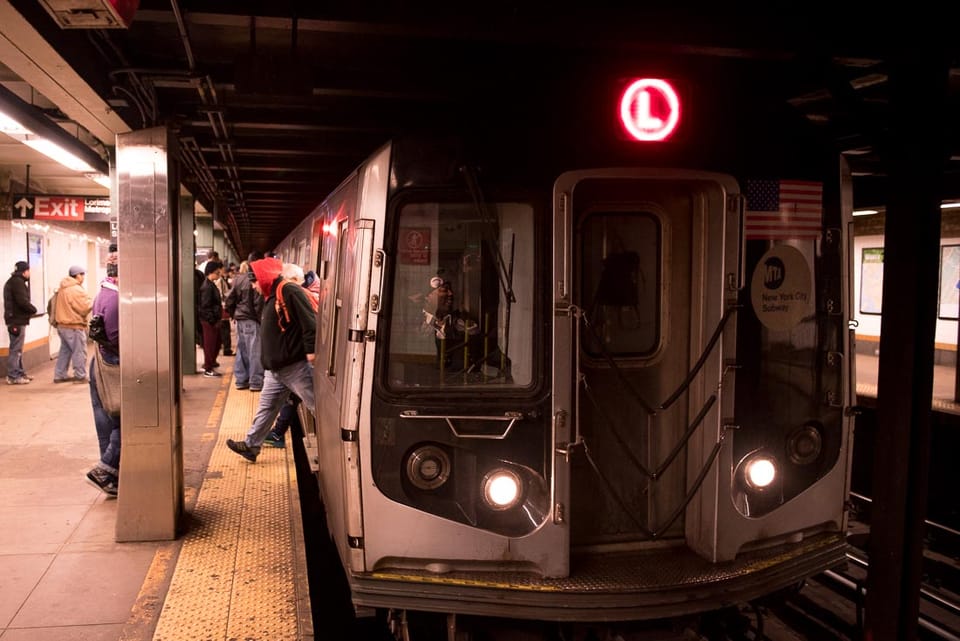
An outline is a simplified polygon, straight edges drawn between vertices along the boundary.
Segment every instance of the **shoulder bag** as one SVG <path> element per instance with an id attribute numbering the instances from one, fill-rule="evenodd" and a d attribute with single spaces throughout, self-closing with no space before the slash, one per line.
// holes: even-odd
<path id="1" fill-rule="evenodd" d="M 120 400 L 120 390 L 121 384 L 119 364 L 110 364 L 104 360 L 99 346 L 95 346 L 95 373 L 94 371 L 97 392 L 104 410 L 112 417 L 119 417 L 121 405 Z"/>

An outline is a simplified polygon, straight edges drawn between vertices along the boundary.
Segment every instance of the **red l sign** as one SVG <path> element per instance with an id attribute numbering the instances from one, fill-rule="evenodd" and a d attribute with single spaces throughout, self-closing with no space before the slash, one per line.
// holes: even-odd
<path id="1" fill-rule="evenodd" d="M 635 139 L 641 141 L 662 141 L 669 137 L 676 129 L 680 116 L 680 103 L 676 92 L 670 84 L 662 79 L 644 78 L 632 82 L 623 93 L 620 103 L 620 119 L 627 132 Z"/>

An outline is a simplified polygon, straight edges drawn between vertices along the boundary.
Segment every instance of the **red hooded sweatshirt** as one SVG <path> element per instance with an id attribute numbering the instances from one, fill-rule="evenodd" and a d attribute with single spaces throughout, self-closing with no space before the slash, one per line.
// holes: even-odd
<path id="1" fill-rule="evenodd" d="M 264 258 L 264 259 L 253 261 L 250 266 L 256 278 L 257 284 L 265 300 L 269 298 L 273 292 L 274 282 L 281 273 L 282 269 L 282 262 L 276 258 Z"/>
<path id="2" fill-rule="evenodd" d="M 306 290 L 292 282 L 284 286 L 283 293 L 286 309 L 282 319 L 275 296 L 275 284 L 281 274 L 282 262 L 272 257 L 252 262 L 251 267 L 265 300 L 260 325 L 261 347 L 261 360 L 266 369 L 277 370 L 307 358 L 307 354 L 313 354 L 315 349 L 316 313 Z"/>

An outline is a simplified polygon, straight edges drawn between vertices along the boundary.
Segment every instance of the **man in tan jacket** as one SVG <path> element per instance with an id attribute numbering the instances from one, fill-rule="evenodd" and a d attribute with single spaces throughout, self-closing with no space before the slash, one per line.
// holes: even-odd
<path id="1" fill-rule="evenodd" d="M 69 268 L 69 275 L 61 280 L 56 302 L 55 315 L 60 342 L 60 350 L 55 366 L 54 383 L 74 382 L 79 383 L 87 383 L 86 362 L 87 355 L 86 348 L 88 323 L 93 301 L 84 288 L 85 268 L 76 265 Z M 72 361 L 73 377 L 68 377 L 68 368 Z"/>

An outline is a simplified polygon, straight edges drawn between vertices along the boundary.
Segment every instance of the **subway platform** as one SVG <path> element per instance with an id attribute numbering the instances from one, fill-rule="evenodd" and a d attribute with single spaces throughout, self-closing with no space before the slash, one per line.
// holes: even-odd
<path id="1" fill-rule="evenodd" d="M 118 500 L 107 497 L 84 478 L 99 456 L 87 385 L 53 383 L 53 360 L 29 371 L 35 380 L 29 386 L 0 386 L 0 550 L 0 641 L 141 641 L 312 640 L 314 635 L 292 441 L 283 449 L 264 448 L 255 466 L 226 449 L 226 438 L 241 439 L 253 418 L 258 394 L 233 389 L 231 357 L 221 357 L 223 378 L 183 377 L 183 455 L 185 511 L 177 540 L 118 544 L 115 533 Z M 956 410 L 953 400 L 954 368 L 937 366 L 932 404 L 939 409 Z M 878 360 L 875 356 L 857 355 L 858 395 L 875 397 Z"/>
<path id="2" fill-rule="evenodd" d="M 88 384 L 53 384 L 53 360 L 28 372 L 35 380 L 28 386 L 0 386 L 0 538 L 0 641 L 85 641 L 312 640 L 313 630 L 295 465 L 289 434 L 286 449 L 264 448 L 254 466 L 225 448 L 226 438 L 242 439 L 252 419 L 259 394 L 232 387 L 232 358 L 221 356 L 223 378 L 183 377 L 183 457 L 185 508 L 179 537 L 172 541 L 117 543 L 115 533 L 118 500 L 107 496 L 85 479 L 85 472 L 99 460 Z"/>

